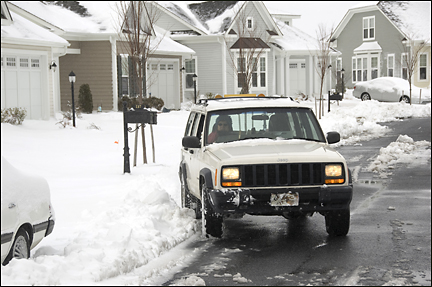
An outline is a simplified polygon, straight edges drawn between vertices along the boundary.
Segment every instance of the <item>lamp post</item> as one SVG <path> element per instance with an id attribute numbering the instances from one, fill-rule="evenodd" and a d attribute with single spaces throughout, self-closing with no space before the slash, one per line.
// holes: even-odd
<path id="1" fill-rule="evenodd" d="M 71 73 L 69 75 L 69 80 L 71 83 L 72 99 L 72 103 L 73 121 L 73 127 L 75 127 L 75 112 L 74 95 L 74 83 L 76 80 L 76 76 L 72 70 Z"/>
<path id="2" fill-rule="evenodd" d="M 194 102 L 196 105 L 196 84 L 197 76 L 194 72 L 194 75 L 191 77 L 193 77 L 194 89 Z"/>

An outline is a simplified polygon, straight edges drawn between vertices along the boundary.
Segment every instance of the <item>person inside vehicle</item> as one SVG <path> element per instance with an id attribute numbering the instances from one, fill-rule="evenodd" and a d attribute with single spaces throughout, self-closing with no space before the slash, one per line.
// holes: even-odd
<path id="1" fill-rule="evenodd" d="M 225 135 L 232 131 L 232 120 L 230 116 L 226 115 L 220 115 L 217 119 L 215 125 L 213 126 L 212 133 L 209 134 L 207 140 L 209 144 L 214 143 L 220 135 Z"/>

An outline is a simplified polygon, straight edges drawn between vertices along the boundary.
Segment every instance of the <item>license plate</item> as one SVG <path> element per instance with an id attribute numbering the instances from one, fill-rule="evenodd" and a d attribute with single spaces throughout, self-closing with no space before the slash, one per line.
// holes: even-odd
<path id="1" fill-rule="evenodd" d="M 288 193 L 272 194 L 271 193 L 270 201 L 270 205 L 273 206 L 298 206 L 299 204 L 299 196 L 298 192 L 293 192 L 289 191 Z"/>

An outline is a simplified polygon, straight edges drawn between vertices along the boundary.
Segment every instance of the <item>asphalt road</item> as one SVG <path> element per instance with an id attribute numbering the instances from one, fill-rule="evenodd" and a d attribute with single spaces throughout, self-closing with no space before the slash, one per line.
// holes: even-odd
<path id="1" fill-rule="evenodd" d="M 256 286 L 273 285 L 359 285 L 377 286 L 385 284 L 396 285 L 431 285 L 431 163 L 410 165 L 400 164 L 390 171 L 391 175 L 383 178 L 374 173 L 368 172 L 366 168 L 378 153 L 380 149 L 395 141 L 400 134 L 409 136 L 416 141 L 424 140 L 431 141 L 431 118 L 425 119 L 408 119 L 398 122 L 385 123 L 392 131 L 380 138 L 352 146 L 342 146 L 337 149 L 347 160 L 349 167 L 355 172 L 354 195 L 351 207 L 351 226 L 347 236 L 332 238 L 327 235 L 323 216 L 316 214 L 309 218 L 288 221 L 282 217 L 246 216 L 241 219 L 229 219 L 225 221 L 224 235 L 222 239 L 200 239 L 190 244 L 190 251 L 197 254 L 194 261 L 177 273 L 162 285 L 181 284 L 187 277 L 196 276 L 204 280 L 206 286 L 221 285 L 252 285 Z"/>

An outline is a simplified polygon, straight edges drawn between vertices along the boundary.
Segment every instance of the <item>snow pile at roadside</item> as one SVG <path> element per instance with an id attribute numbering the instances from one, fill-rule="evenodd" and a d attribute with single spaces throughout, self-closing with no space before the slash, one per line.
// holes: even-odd
<path id="1" fill-rule="evenodd" d="M 396 141 L 391 143 L 386 147 L 380 148 L 380 153 L 374 161 L 369 165 L 368 170 L 377 173 L 379 173 L 381 178 L 386 178 L 389 174 L 388 169 L 394 169 L 396 164 L 405 163 L 409 163 L 413 165 L 418 164 L 426 164 L 431 157 L 431 142 L 425 141 L 419 141 L 415 142 L 412 138 L 406 135 L 400 135 Z"/>
<path id="2" fill-rule="evenodd" d="M 373 100 L 364 102 L 354 99 L 350 99 L 341 101 L 339 106 L 332 104 L 330 113 L 328 113 L 326 105 L 324 115 L 320 121 L 324 132 L 335 131 L 339 132 L 341 136 L 341 142 L 335 145 L 350 145 L 360 141 L 370 140 L 382 136 L 388 131 L 388 127 L 378 124 L 380 123 L 394 121 L 402 119 L 427 117 L 431 117 L 431 104 L 423 105 L 411 105 L 403 103 L 384 103 Z"/>

